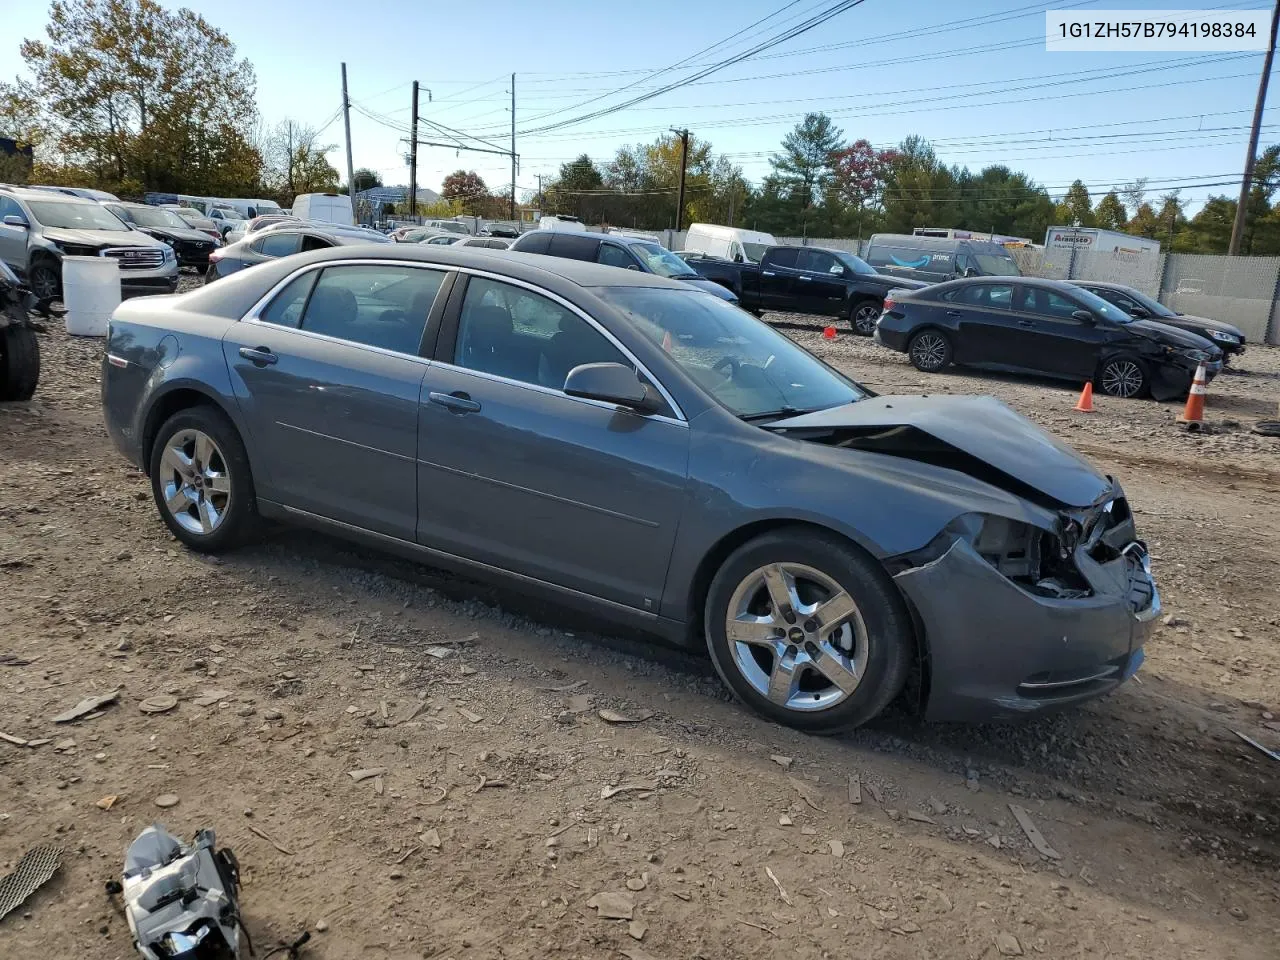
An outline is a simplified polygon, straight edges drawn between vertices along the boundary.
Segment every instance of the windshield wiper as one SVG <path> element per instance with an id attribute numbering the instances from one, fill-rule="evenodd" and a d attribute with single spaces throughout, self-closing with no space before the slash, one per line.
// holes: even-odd
<path id="1" fill-rule="evenodd" d="M 789 406 L 785 406 L 774 410 L 749 414 L 740 415 L 739 419 L 749 423 L 786 418 L 816 412 L 816 410 L 805 410 Z"/>

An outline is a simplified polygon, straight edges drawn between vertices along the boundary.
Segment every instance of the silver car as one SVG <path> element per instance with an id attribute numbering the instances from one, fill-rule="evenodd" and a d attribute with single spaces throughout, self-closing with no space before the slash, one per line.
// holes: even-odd
<path id="1" fill-rule="evenodd" d="M 258 533 L 267 517 L 299 524 L 583 608 L 707 651 L 728 688 L 759 713 L 802 729 L 826 734 L 865 723 L 903 693 L 930 718 L 969 719 L 1017 716 L 1071 704 L 1112 691 L 1136 672 L 1160 599 L 1120 485 L 996 400 L 978 397 L 877 397 L 752 316 L 713 296 L 657 275 L 571 260 L 466 248 L 384 244 L 335 248 L 267 262 L 180 297 L 124 304 L 112 318 L 102 378 L 105 426 L 123 454 L 148 473 L 159 515 L 175 537 L 195 550 L 219 551 Z"/>

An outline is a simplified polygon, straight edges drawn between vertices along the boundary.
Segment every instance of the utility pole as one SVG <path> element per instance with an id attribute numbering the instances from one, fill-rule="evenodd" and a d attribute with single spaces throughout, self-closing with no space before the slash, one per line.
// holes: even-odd
<path id="1" fill-rule="evenodd" d="M 542 188 L 543 174 L 537 174 L 538 186 L 538 201 L 537 199 L 539 213 L 542 213 L 543 203 L 543 192 Z"/>
<path id="2" fill-rule="evenodd" d="M 341 65 L 342 81 L 342 97 L 344 121 L 346 140 L 346 156 L 348 179 L 348 193 L 354 215 L 356 208 L 355 188 L 353 171 L 351 135 L 349 110 L 350 104 L 348 89 L 346 64 L 344 61 Z"/>
<path id="3" fill-rule="evenodd" d="M 409 216 L 416 216 L 417 170 L 418 140 L 419 83 L 419 82 L 414 80 L 412 86 L 411 125 L 410 178 L 408 205 Z"/>
<path id="4" fill-rule="evenodd" d="M 680 134 L 682 147 L 681 154 L 680 177 L 678 193 L 675 230 L 679 232 L 682 228 L 682 223 L 685 193 L 685 186 L 687 163 L 689 132 L 687 128 L 679 130 L 672 129 L 672 133 Z M 1276 0 L 1279 5 L 1280 0 Z"/>
<path id="5" fill-rule="evenodd" d="M 1256 99 L 1251 131 L 1239 198 L 1228 249 L 1228 256 L 1238 256 L 1246 221 L 1246 208 L 1251 186 L 1270 73 L 1272 68 L 1277 36 L 1277 26 L 1280 19 L 1280 0 L 1277 0 L 1271 21 L 1270 42 L 1265 56 Z"/>
<path id="6" fill-rule="evenodd" d="M 516 183 L 517 173 L 516 140 L 515 73 L 511 73 L 511 184 L 510 217 L 512 221 L 516 221 Z M 1276 1 L 1280 5 L 1280 0 Z"/>

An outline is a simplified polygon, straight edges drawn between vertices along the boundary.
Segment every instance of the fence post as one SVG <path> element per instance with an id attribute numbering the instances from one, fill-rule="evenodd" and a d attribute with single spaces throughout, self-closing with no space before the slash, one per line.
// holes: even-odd
<path id="1" fill-rule="evenodd" d="M 1280 298 L 1280 267 L 1277 271 L 1276 281 L 1273 285 L 1273 291 L 1262 342 L 1265 344 L 1272 344 L 1274 331 L 1274 314 L 1276 307 L 1277 299 Z"/>
<path id="2" fill-rule="evenodd" d="M 1163 255 L 1161 262 L 1158 279 L 1156 298 L 1159 301 L 1160 295 L 1164 292 L 1165 282 L 1168 276 L 1170 261 L 1174 254 L 1168 253 Z"/>

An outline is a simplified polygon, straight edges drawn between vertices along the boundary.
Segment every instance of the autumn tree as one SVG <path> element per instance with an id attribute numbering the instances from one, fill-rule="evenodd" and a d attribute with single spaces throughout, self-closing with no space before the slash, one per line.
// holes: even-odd
<path id="1" fill-rule="evenodd" d="M 834 151 L 830 156 L 831 174 L 827 200 L 841 203 L 849 215 L 856 235 L 861 236 L 869 214 L 877 213 L 882 203 L 885 185 L 897 156 L 896 151 L 876 148 L 866 139 L 859 139 L 845 148 Z"/>
<path id="2" fill-rule="evenodd" d="M 1096 225 L 1101 228 L 1111 230 L 1121 230 L 1128 219 L 1128 214 L 1124 205 L 1120 200 L 1117 192 L 1114 188 L 1106 194 L 1099 202 L 1094 214 Z"/>
<path id="3" fill-rule="evenodd" d="M 441 196 L 444 201 L 453 201 L 460 205 L 464 212 L 472 215 L 483 216 L 493 205 L 489 190 L 483 179 L 473 171 L 458 170 L 444 178 L 442 185 Z"/>
<path id="4" fill-rule="evenodd" d="M 257 117 L 254 72 L 249 62 L 238 58 L 230 38 L 189 9 L 167 10 L 153 0 L 53 0 L 45 40 L 25 40 L 21 46 L 22 57 L 35 78 L 48 145 L 58 156 L 57 162 L 82 168 L 102 187 L 138 182 L 148 188 L 210 194 L 243 195 L 258 188 L 262 159 L 248 136 Z"/>
<path id="5" fill-rule="evenodd" d="M 287 205 L 291 204 L 295 195 L 303 193 L 333 192 L 337 189 L 339 173 L 327 159 L 328 152 L 334 149 L 336 145 L 319 143 L 316 129 L 291 119 L 284 119 L 264 137 L 261 149 L 264 160 L 263 180 L 268 189 Z"/>

